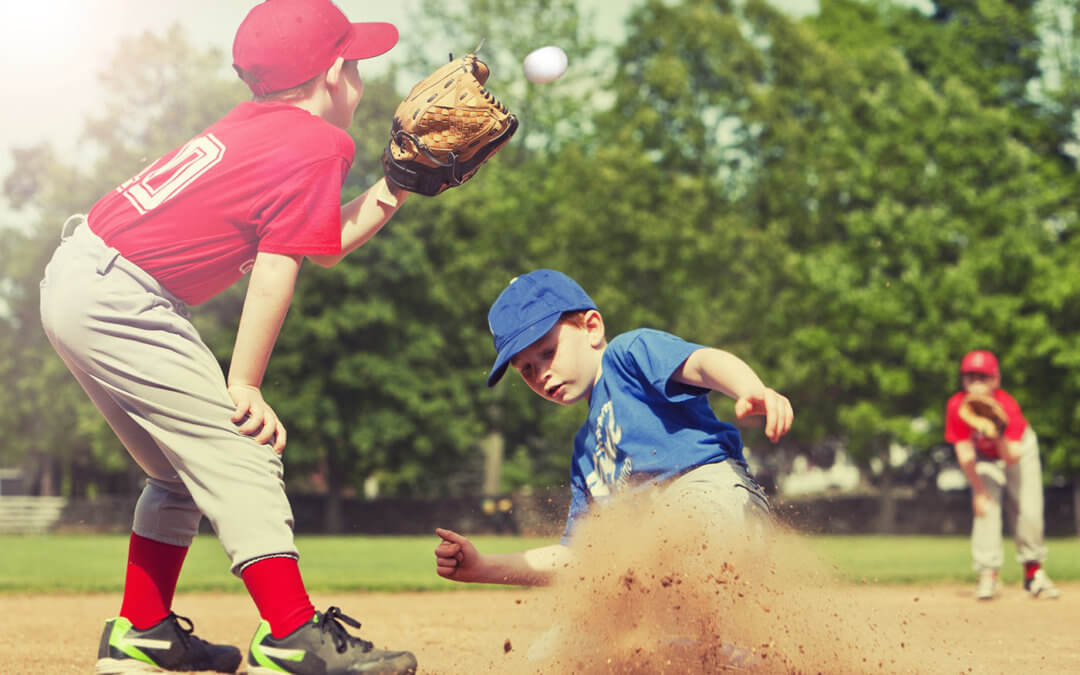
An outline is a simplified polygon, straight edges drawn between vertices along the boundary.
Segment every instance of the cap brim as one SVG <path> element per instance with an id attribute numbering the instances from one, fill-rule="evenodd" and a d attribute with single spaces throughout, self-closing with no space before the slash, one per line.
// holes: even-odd
<path id="1" fill-rule="evenodd" d="M 341 55 L 345 60 L 365 59 L 378 56 L 390 50 L 397 42 L 399 38 L 398 30 L 393 24 L 385 22 L 352 23 L 352 39 Z"/>
<path id="2" fill-rule="evenodd" d="M 500 380 L 505 373 L 512 358 L 548 333 L 557 323 L 562 314 L 560 311 L 536 321 L 509 340 L 499 351 L 487 381 L 487 386 L 492 387 Z"/>

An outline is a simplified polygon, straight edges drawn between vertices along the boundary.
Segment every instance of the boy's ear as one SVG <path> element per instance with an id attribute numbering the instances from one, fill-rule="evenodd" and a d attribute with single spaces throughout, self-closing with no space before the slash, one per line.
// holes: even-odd
<path id="1" fill-rule="evenodd" d="M 330 88 L 335 89 L 339 86 L 342 76 L 342 71 L 344 62 L 343 58 L 339 56 L 326 72 L 325 77 L 327 84 Z"/>
<path id="2" fill-rule="evenodd" d="M 584 317 L 585 328 L 590 333 L 590 341 L 593 347 L 597 347 L 604 343 L 605 337 L 605 328 L 602 316 L 598 310 L 588 310 Z"/>

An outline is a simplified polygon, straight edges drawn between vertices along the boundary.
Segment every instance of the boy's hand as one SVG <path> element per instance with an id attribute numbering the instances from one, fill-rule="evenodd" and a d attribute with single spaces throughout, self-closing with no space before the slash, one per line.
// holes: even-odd
<path id="1" fill-rule="evenodd" d="M 1002 406 L 992 395 L 976 394 L 969 393 L 964 398 L 957 412 L 961 420 L 980 436 L 990 439 L 1000 439 L 1009 424 L 1009 417 Z"/>
<path id="2" fill-rule="evenodd" d="M 788 399 L 771 388 L 765 388 L 761 392 L 736 399 L 735 408 L 736 419 L 740 420 L 753 415 L 762 415 L 766 417 L 764 430 L 767 437 L 775 443 L 785 434 L 789 431 L 794 417 L 792 406 Z"/>
<path id="3" fill-rule="evenodd" d="M 480 554 L 472 543 L 465 537 L 455 532 L 437 527 L 435 531 L 442 540 L 435 550 L 437 573 L 442 577 L 457 581 L 471 581 L 480 563 Z"/>
<path id="4" fill-rule="evenodd" d="M 233 384 L 228 386 L 228 391 L 236 406 L 231 419 L 237 426 L 240 433 L 254 437 L 255 441 L 261 444 L 270 443 L 276 454 L 281 454 L 286 444 L 286 430 L 271 407 L 264 401 L 260 389 L 250 385 Z"/>
<path id="5" fill-rule="evenodd" d="M 998 444 L 999 453 L 1006 465 L 1011 466 L 1018 463 L 1021 455 L 1020 444 L 1003 439 L 999 439 Z"/>
<path id="6" fill-rule="evenodd" d="M 989 495 L 983 492 L 974 492 L 972 500 L 973 510 L 975 517 L 982 517 L 986 515 L 994 504 Z"/>

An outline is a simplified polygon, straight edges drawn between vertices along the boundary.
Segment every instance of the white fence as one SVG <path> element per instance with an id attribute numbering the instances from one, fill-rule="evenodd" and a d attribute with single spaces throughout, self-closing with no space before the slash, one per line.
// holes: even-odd
<path id="1" fill-rule="evenodd" d="M 0 496 L 0 533 L 43 533 L 48 531 L 58 522 L 67 503 L 67 499 L 62 497 L 7 496 Z"/>

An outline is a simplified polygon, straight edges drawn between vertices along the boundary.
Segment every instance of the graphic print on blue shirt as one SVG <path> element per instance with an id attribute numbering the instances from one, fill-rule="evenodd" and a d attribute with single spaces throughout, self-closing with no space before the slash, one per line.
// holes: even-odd
<path id="1" fill-rule="evenodd" d="M 633 469 L 632 459 L 623 452 L 620 458 L 619 448 L 622 432 L 615 419 L 613 402 L 609 400 L 601 408 L 594 427 L 594 451 L 591 457 L 585 456 L 586 460 L 591 460 L 592 470 L 585 475 L 586 489 L 593 498 L 605 497 L 625 486 Z M 588 468 L 588 462 L 582 468 Z"/>
<path id="2" fill-rule="evenodd" d="M 588 418 L 575 437 L 571 469 L 572 498 L 567 530 L 568 535 L 575 519 L 587 511 L 591 503 L 602 501 L 631 485 L 663 482 L 697 466 L 733 458 L 743 461 L 742 442 L 738 431 L 732 424 L 719 421 L 708 402 L 708 390 L 671 381 L 671 377 L 693 352 L 704 347 L 665 332 L 651 329 L 638 329 L 620 335 L 611 340 L 602 357 L 601 372 L 590 397 Z"/>

